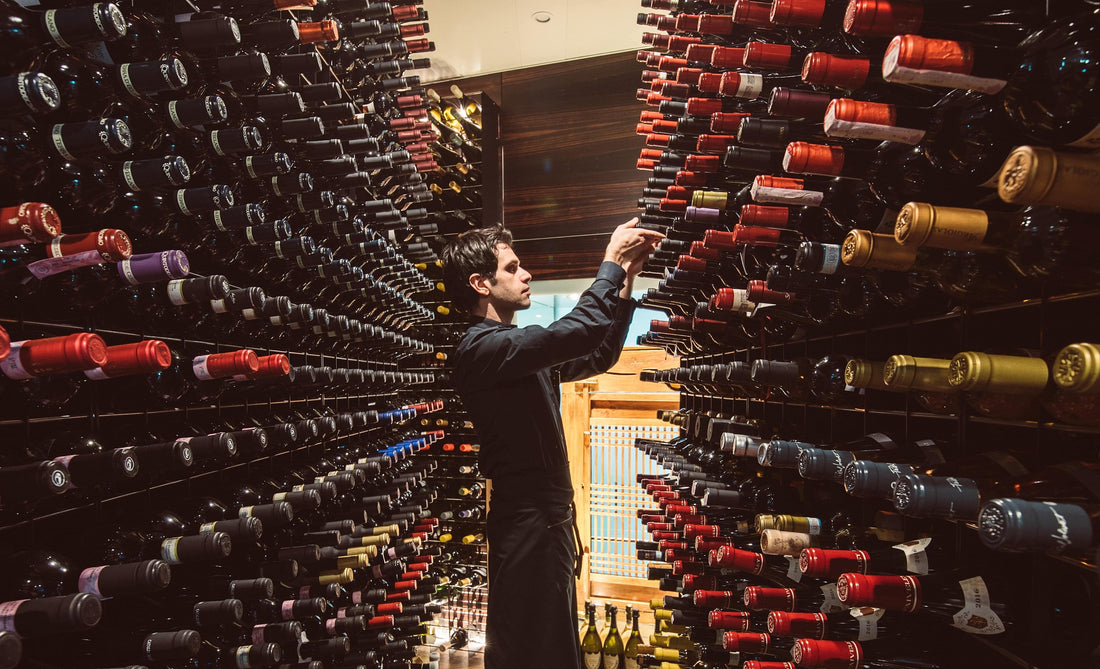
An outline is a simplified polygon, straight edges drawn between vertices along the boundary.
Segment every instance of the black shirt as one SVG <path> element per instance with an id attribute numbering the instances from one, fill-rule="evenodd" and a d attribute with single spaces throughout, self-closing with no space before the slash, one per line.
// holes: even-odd
<path id="1" fill-rule="evenodd" d="M 581 296 L 573 310 L 548 326 L 533 325 L 522 328 L 485 318 L 474 321 L 454 351 L 454 382 L 480 438 L 480 468 L 485 477 L 493 479 L 494 503 L 505 498 L 545 498 L 546 494 L 565 501 L 565 488 L 569 489 L 567 504 L 572 497 L 560 410 L 559 383 L 586 378 L 604 372 L 618 361 L 636 305 L 633 300 L 618 297 L 626 273 L 617 263 L 603 262 L 592 285 Z"/>

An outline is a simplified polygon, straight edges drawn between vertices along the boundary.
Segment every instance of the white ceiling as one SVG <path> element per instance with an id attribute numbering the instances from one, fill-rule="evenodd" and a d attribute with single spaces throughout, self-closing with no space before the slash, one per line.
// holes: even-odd
<path id="1" fill-rule="evenodd" d="M 430 31 L 427 37 L 436 44 L 436 51 L 427 55 L 432 59 L 432 69 L 415 72 L 426 82 L 483 74 L 642 48 L 641 36 L 644 31 L 636 22 L 636 16 L 641 10 L 639 0 L 424 0 Z M 549 12 L 552 17 L 548 23 L 538 23 L 531 16 L 537 12 Z"/>

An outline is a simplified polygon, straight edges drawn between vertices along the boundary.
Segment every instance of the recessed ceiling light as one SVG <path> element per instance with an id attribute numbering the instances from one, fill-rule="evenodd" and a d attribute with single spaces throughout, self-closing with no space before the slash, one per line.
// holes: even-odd
<path id="1" fill-rule="evenodd" d="M 544 24 L 550 22 L 552 18 L 552 14 L 547 11 L 537 11 L 532 14 L 532 17 L 536 22 Z"/>

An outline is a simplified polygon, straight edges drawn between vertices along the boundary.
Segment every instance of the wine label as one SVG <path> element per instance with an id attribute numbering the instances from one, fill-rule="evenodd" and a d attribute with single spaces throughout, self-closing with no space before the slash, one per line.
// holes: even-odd
<path id="1" fill-rule="evenodd" d="M 213 148 L 218 155 L 224 156 L 226 155 L 221 146 L 219 138 L 219 131 L 215 131 L 210 133 L 211 143 Z"/>
<path id="2" fill-rule="evenodd" d="M 26 268 L 36 277 L 40 279 L 57 274 L 67 272 L 82 267 L 102 264 L 103 258 L 97 249 L 69 255 L 48 258 L 29 263 Z"/>
<path id="3" fill-rule="evenodd" d="M 841 264 L 841 246 L 837 244 L 822 244 L 823 255 L 822 266 L 819 272 L 825 274 L 834 274 Z"/>
<path id="4" fill-rule="evenodd" d="M 80 574 L 78 578 L 78 590 L 83 593 L 91 594 L 97 597 L 104 598 L 98 587 L 99 574 L 106 568 L 106 565 L 84 569 Z"/>
<path id="5" fill-rule="evenodd" d="M 87 379 L 96 381 L 103 380 L 110 378 L 106 372 L 102 368 L 98 367 L 88 370 L 84 370 L 84 374 Z"/>
<path id="6" fill-rule="evenodd" d="M 238 646 L 235 651 L 235 666 L 241 669 L 246 669 L 252 667 L 249 656 L 252 646 Z"/>
<path id="7" fill-rule="evenodd" d="M 258 243 L 254 236 L 253 228 L 250 226 L 245 229 L 245 236 L 247 240 L 250 245 L 255 245 Z"/>
<path id="8" fill-rule="evenodd" d="M 16 600 L 0 603 L 0 631 L 5 631 L 16 632 L 15 619 L 16 614 L 21 604 L 30 600 L 25 599 L 21 600 Z"/>
<path id="9" fill-rule="evenodd" d="M 603 665 L 604 669 L 619 669 L 620 660 L 620 656 L 616 655 L 611 655 L 609 656 L 604 656 L 604 663 Z"/>
<path id="10" fill-rule="evenodd" d="M 133 161 L 124 161 L 122 168 L 122 174 L 125 182 L 130 189 L 137 191 L 141 190 L 133 175 Z"/>
<path id="11" fill-rule="evenodd" d="M 1067 145 L 1077 147 L 1093 150 L 1100 149 L 1100 123 L 1090 131 L 1090 132 Z"/>
<path id="12" fill-rule="evenodd" d="M 226 300 L 222 299 L 220 300 L 211 300 L 210 304 L 211 306 L 211 310 L 217 313 L 228 313 L 228 306 Z"/>
<path id="13" fill-rule="evenodd" d="M 181 306 L 189 303 L 183 293 L 183 279 L 178 279 L 169 281 L 166 288 L 167 295 L 171 303 L 176 306 Z"/>
<path id="14" fill-rule="evenodd" d="M 953 626 L 971 634 L 992 635 L 1003 633 L 1006 629 L 1003 622 L 990 606 L 988 589 L 983 579 L 978 576 L 959 582 L 964 598 L 964 608 L 953 616 Z"/>
<path id="15" fill-rule="evenodd" d="M 988 94 L 997 94 L 1007 85 L 1007 81 L 999 79 L 982 77 L 960 73 L 908 67 L 899 64 L 900 41 L 893 40 L 884 54 L 882 65 L 882 76 L 885 81 L 892 83 L 912 84 L 959 89 L 972 90 Z"/>
<path id="16" fill-rule="evenodd" d="M 885 609 L 868 607 L 857 607 L 849 610 L 849 614 L 856 619 L 858 626 L 858 636 L 857 640 L 861 642 L 865 641 L 876 640 L 878 637 L 878 621 L 882 618 L 885 613 Z"/>
<path id="17" fill-rule="evenodd" d="M 194 357 L 192 364 L 192 370 L 195 377 L 201 380 L 212 380 L 215 378 L 208 369 L 207 360 L 210 355 L 202 355 Z"/>
<path id="18" fill-rule="evenodd" d="M 207 533 L 211 533 L 215 531 L 214 528 L 216 523 L 212 522 L 205 523 L 200 525 L 199 532 L 201 534 Z"/>
<path id="19" fill-rule="evenodd" d="M 802 578 L 803 573 L 800 567 L 800 558 L 795 556 L 786 556 L 789 564 L 787 572 L 787 577 L 796 582 L 800 582 Z"/>
<path id="20" fill-rule="evenodd" d="M 178 552 L 178 545 L 182 537 L 173 537 L 163 541 L 161 545 L 161 558 L 166 562 L 170 564 L 181 564 Z"/>
<path id="21" fill-rule="evenodd" d="M 118 267 L 123 274 L 124 277 L 130 285 L 139 285 L 142 281 L 136 277 L 133 271 L 131 259 L 128 258 L 118 263 Z"/>
<path id="22" fill-rule="evenodd" d="M 57 24 L 57 10 L 47 10 L 43 17 L 47 32 L 51 39 L 57 44 L 63 47 L 67 48 L 71 46 L 63 37 Z M 97 24 L 99 23 L 98 12 L 93 12 L 93 16 L 95 16 Z"/>
<path id="23" fill-rule="evenodd" d="M 168 104 L 168 114 L 171 121 L 177 128 L 186 129 L 188 126 L 181 121 L 178 112 L 178 101 L 170 101 Z"/>
<path id="24" fill-rule="evenodd" d="M 585 652 L 583 655 L 585 669 L 601 669 L 602 653 Z"/>
<path id="25" fill-rule="evenodd" d="M 75 160 L 75 155 L 70 152 L 65 145 L 62 134 L 63 124 L 55 124 L 51 129 L 50 136 L 55 149 L 64 157 L 69 160 Z"/>
<path id="26" fill-rule="evenodd" d="M 744 98 L 755 98 L 759 97 L 763 89 L 763 76 L 759 74 L 742 72 L 739 75 L 739 82 L 735 97 Z"/>
<path id="27" fill-rule="evenodd" d="M 28 380 L 36 376 L 28 370 L 22 365 L 21 356 L 21 346 L 26 343 L 26 339 L 22 341 L 11 342 L 9 355 L 5 359 L 0 362 L 0 370 L 9 378 L 16 380 Z"/>
<path id="28" fill-rule="evenodd" d="M 293 619 L 294 607 L 295 600 L 284 600 L 280 606 L 280 612 L 283 620 L 288 621 Z"/>
<path id="29" fill-rule="evenodd" d="M 914 573 L 920 575 L 926 575 L 929 573 L 926 549 L 931 542 L 933 538 L 923 538 L 906 542 L 892 546 L 901 551 L 905 555 L 907 569 L 910 573 Z"/>
<path id="30" fill-rule="evenodd" d="M 926 133 L 922 130 L 918 129 L 846 120 L 836 118 L 834 109 L 830 108 L 826 113 L 823 124 L 826 135 L 832 137 L 841 137 L 857 139 L 870 139 L 878 141 L 893 141 L 906 144 L 917 145 L 922 141 Z"/>
<path id="31" fill-rule="evenodd" d="M 848 608 L 840 599 L 837 592 L 837 587 L 836 583 L 828 583 L 820 587 L 824 599 L 819 610 L 824 613 L 842 612 Z"/>
<path id="32" fill-rule="evenodd" d="M 821 206 L 824 198 L 824 193 L 817 191 L 780 188 L 758 186 L 754 183 L 751 189 L 751 194 L 755 202 L 762 203 L 769 203 L 800 206 Z"/>

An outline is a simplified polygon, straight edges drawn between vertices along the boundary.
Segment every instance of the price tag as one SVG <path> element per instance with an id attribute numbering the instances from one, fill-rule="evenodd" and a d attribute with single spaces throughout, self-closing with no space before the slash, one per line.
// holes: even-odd
<path id="1" fill-rule="evenodd" d="M 824 596 L 824 600 L 819 610 L 824 613 L 842 612 L 847 608 L 840 599 L 837 592 L 837 587 L 835 583 L 829 583 L 821 586 L 821 590 Z"/>
<path id="2" fill-rule="evenodd" d="M 929 573 L 928 564 L 928 557 L 926 551 L 927 546 L 931 543 L 932 538 L 923 538 L 898 544 L 892 547 L 899 550 L 905 555 L 907 569 L 910 573 L 914 573 L 920 575 L 926 575 Z"/>
<path id="3" fill-rule="evenodd" d="M 983 579 L 979 576 L 958 582 L 963 593 L 965 606 L 953 616 L 953 626 L 971 634 L 992 635 L 1003 633 L 1006 629 L 1003 622 L 990 606 L 988 589 Z"/>
<path id="4" fill-rule="evenodd" d="M 858 637 L 858 641 L 866 641 L 878 639 L 877 629 L 879 619 L 881 619 L 885 613 L 885 609 L 868 607 L 860 607 L 850 609 L 849 614 L 857 620 L 859 626 Z"/>
<path id="5" fill-rule="evenodd" d="M 787 574 L 788 578 L 796 582 L 800 582 L 803 575 L 803 573 L 800 567 L 800 561 L 799 557 L 793 556 L 786 556 L 789 563 Z"/>

